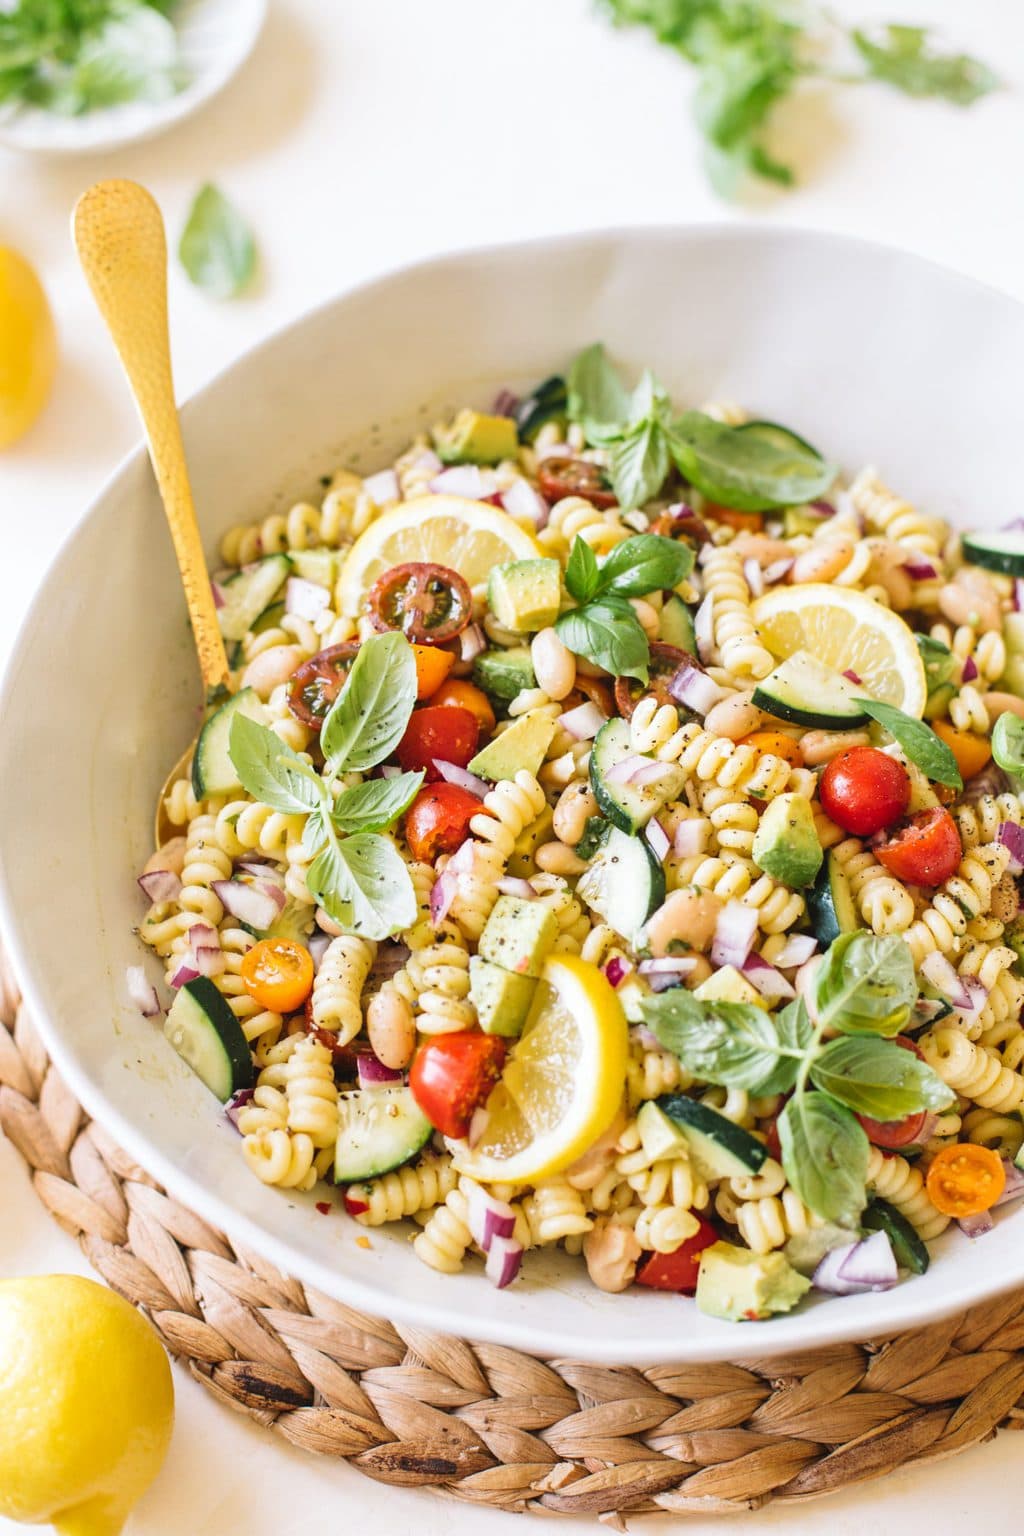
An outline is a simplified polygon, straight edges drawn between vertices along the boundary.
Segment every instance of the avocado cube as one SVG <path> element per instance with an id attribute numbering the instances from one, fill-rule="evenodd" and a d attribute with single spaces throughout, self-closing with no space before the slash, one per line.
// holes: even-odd
<path id="1" fill-rule="evenodd" d="M 525 827 L 517 839 L 507 865 L 507 872 L 511 877 L 528 879 L 535 870 L 535 856 L 537 848 L 553 838 L 553 812 L 550 806 L 546 805 L 534 821 Z"/>
<path id="2" fill-rule="evenodd" d="M 552 949 L 558 934 L 558 925 L 553 911 L 544 903 L 501 894 L 493 908 L 479 939 L 478 952 L 483 958 L 517 975 L 535 978 L 539 976 L 545 959 Z"/>
<path id="3" fill-rule="evenodd" d="M 475 954 L 469 961 L 470 987 L 470 999 L 476 1010 L 481 1028 L 485 1033 L 506 1036 L 518 1036 L 529 1013 L 537 983 L 534 977 L 516 974 Z"/>
<path id="4" fill-rule="evenodd" d="M 791 793 L 779 796 L 770 803 L 762 815 L 753 843 L 752 856 L 755 863 L 770 876 L 788 886 L 797 889 L 812 884 L 822 864 L 823 854 L 809 802 L 804 796 Z"/>
<path id="5" fill-rule="evenodd" d="M 469 771 L 494 782 L 513 778 L 518 771 L 525 770 L 534 776 L 538 773 L 555 733 L 555 722 L 540 710 L 532 710 L 521 716 L 506 730 L 493 738 L 469 763 Z"/>
<path id="6" fill-rule="evenodd" d="M 289 552 L 295 575 L 326 588 L 332 593 L 332 597 L 339 570 L 339 557 L 336 551 L 328 550 L 295 550 Z"/>
<path id="7" fill-rule="evenodd" d="M 742 974 L 733 965 L 726 965 L 713 973 L 709 978 L 694 989 L 693 996 L 700 1001 L 717 1001 L 765 1006 L 764 998 Z"/>
<path id="8" fill-rule="evenodd" d="M 447 464 L 467 463 L 496 464 L 502 460 L 515 457 L 518 450 L 518 437 L 515 423 L 511 418 L 485 414 L 467 408 L 460 411 L 449 426 L 435 426 L 433 434 L 438 456 Z"/>
<path id="9" fill-rule="evenodd" d="M 508 562 L 493 569 L 488 584 L 488 602 L 493 613 L 502 626 L 518 633 L 530 633 L 552 625 L 559 614 L 561 598 L 561 568 L 557 559 L 545 557 Z"/>
<path id="10" fill-rule="evenodd" d="M 524 645 L 510 648 L 485 651 L 474 662 L 473 681 L 499 704 L 506 704 L 512 701 L 520 691 L 537 686 L 529 647 Z"/>
<path id="11" fill-rule="evenodd" d="M 701 1253 L 696 1296 L 697 1308 L 706 1314 L 732 1321 L 763 1319 L 771 1314 L 790 1311 L 810 1288 L 811 1281 L 797 1272 L 779 1252 L 760 1255 L 726 1242 L 716 1242 Z"/>

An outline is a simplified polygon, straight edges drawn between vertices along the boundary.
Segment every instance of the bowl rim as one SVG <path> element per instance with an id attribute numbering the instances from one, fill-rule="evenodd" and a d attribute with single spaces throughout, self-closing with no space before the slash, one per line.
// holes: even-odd
<path id="1" fill-rule="evenodd" d="M 541 249 L 557 253 L 637 239 L 647 242 L 730 242 L 741 245 L 795 245 L 810 242 L 824 249 L 855 249 L 920 270 L 923 265 L 970 290 L 1021 305 L 1015 295 L 936 260 L 881 241 L 814 227 L 704 221 L 693 225 L 660 223 L 589 228 L 517 240 L 489 242 L 402 262 L 340 290 L 286 320 L 233 357 L 179 405 L 185 435 L 193 415 L 202 410 L 206 398 L 283 339 L 340 305 L 416 274 L 494 258 L 525 257 Z M 258 1221 L 232 1209 L 219 1196 L 170 1160 L 107 1099 L 101 1087 L 77 1064 L 48 1015 L 36 977 L 23 959 L 22 920 L 4 863 L 0 859 L 0 932 L 34 1023 L 58 1071 L 89 1115 L 103 1125 L 126 1152 L 173 1196 L 219 1230 L 265 1256 L 282 1271 L 377 1317 L 383 1314 L 379 1286 L 339 1273 L 265 1229 Z M 916 1329 L 1015 1289 L 1024 1279 L 1023 1273 L 990 1273 L 982 1283 L 952 1280 L 940 1296 L 923 1302 L 915 1298 L 912 1279 L 889 1291 L 876 1324 L 842 1323 L 843 1311 L 826 1303 L 809 1311 L 786 1314 L 741 1335 L 743 1353 L 765 1358 Z M 21 645 L 45 606 L 45 590 L 71 556 L 79 531 L 96 512 L 123 475 L 140 470 L 147 452 L 142 438 L 122 456 L 58 546 L 25 613 L 0 677 L 0 719 L 7 717 Z M 550 1358 L 566 1354 L 564 1339 L 551 1327 L 497 1312 L 493 1315 L 472 1314 L 472 1325 L 458 1329 L 460 1336 Z M 622 1347 L 598 1334 L 587 1347 L 588 1359 L 608 1364 L 654 1365 L 680 1358 L 697 1363 L 734 1358 L 727 1345 L 688 1338 L 681 1354 L 669 1345 L 629 1343 L 630 1361 L 622 1361 Z M 390 1319 L 451 1333 L 451 1311 L 388 1293 L 384 1302 Z"/>

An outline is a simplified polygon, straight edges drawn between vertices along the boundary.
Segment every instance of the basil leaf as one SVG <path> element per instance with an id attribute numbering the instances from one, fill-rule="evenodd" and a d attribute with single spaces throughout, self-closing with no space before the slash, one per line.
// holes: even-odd
<path id="1" fill-rule="evenodd" d="M 798 996 L 773 1017 L 780 1046 L 800 1056 L 805 1055 L 812 1042 L 814 1030 L 804 999 Z"/>
<path id="2" fill-rule="evenodd" d="M 637 385 L 630 396 L 628 419 L 630 425 L 635 426 L 650 420 L 659 420 L 671 410 L 671 402 L 668 394 L 649 369 L 645 369 Z"/>
<path id="3" fill-rule="evenodd" d="M 600 578 L 600 571 L 597 557 L 587 543 L 577 535 L 574 539 L 567 564 L 565 576 L 565 585 L 570 594 L 580 603 L 585 603 L 597 594 Z"/>
<path id="4" fill-rule="evenodd" d="M 616 370 L 609 360 L 603 344 L 595 343 L 579 354 L 571 365 L 568 376 L 568 417 L 572 422 L 592 424 L 598 429 L 621 429 L 629 418 L 629 397 Z"/>
<path id="5" fill-rule="evenodd" d="M 739 510 L 759 511 L 809 502 L 826 493 L 836 476 L 836 467 L 795 439 L 744 432 L 716 421 L 698 411 L 688 411 L 669 429 L 669 445 L 673 458 L 686 478 L 710 499 Z"/>
<path id="6" fill-rule="evenodd" d="M 648 679 L 649 644 L 635 613 L 626 600 L 610 595 L 564 614 L 557 619 L 554 627 L 561 641 L 577 655 L 581 655 L 616 676 L 621 675 L 636 677 L 645 685 Z"/>
<path id="7" fill-rule="evenodd" d="M 389 756 L 403 736 L 416 700 L 417 688 L 414 652 L 404 635 L 396 630 L 371 637 L 362 644 L 339 696 L 329 710 L 321 730 L 320 743 L 325 759 L 325 771 L 330 775 L 343 771 L 367 771 Z"/>
<path id="8" fill-rule="evenodd" d="M 997 717 L 991 736 L 991 746 L 994 759 L 999 767 L 1014 777 L 1024 777 L 1024 720 L 1008 711 Z"/>
<path id="9" fill-rule="evenodd" d="M 908 757 L 930 780 L 958 789 L 964 786 L 954 755 L 948 745 L 925 723 L 908 715 L 893 705 L 862 697 L 853 700 L 892 736 Z"/>
<path id="10" fill-rule="evenodd" d="M 168 99 L 179 88 L 177 35 L 170 21 L 151 6 L 118 7 L 100 30 L 85 37 L 72 72 L 70 88 L 80 96 L 83 108 L 108 106 L 135 99 L 157 102 Z"/>
<path id="11" fill-rule="evenodd" d="M 684 989 L 676 989 L 641 1000 L 640 1009 L 645 1022 L 663 1046 L 677 1055 L 688 1070 L 704 1081 L 738 1088 L 758 1094 L 773 1094 L 787 1091 L 794 1083 L 803 1051 L 780 1043 L 775 1020 L 760 1006 L 722 1002 L 700 1002 Z"/>
<path id="12" fill-rule="evenodd" d="M 798 1093 L 787 1102 L 777 1122 L 782 1164 L 790 1183 L 801 1200 L 819 1217 L 846 1227 L 858 1227 L 860 1215 L 866 1203 L 866 1178 L 869 1155 L 868 1138 L 850 1110 L 820 1092 Z"/>
<path id="13" fill-rule="evenodd" d="M 887 25 L 880 40 L 874 40 L 865 30 L 853 29 L 852 40 L 867 65 L 869 75 L 915 97 L 938 97 L 956 105 L 967 106 L 996 88 L 999 83 L 998 77 L 982 62 L 965 54 L 940 54 L 929 50 L 927 30 L 923 27 Z"/>
<path id="14" fill-rule="evenodd" d="M 810 1075 L 815 1086 L 855 1112 L 882 1121 L 895 1121 L 918 1111 L 946 1109 L 956 1097 L 931 1068 L 912 1052 L 893 1042 L 867 1035 L 839 1038 L 826 1045 L 811 1067 Z"/>
<path id="15" fill-rule="evenodd" d="M 194 284 L 217 298 L 237 297 L 252 280 L 256 264 L 256 247 L 251 231 L 240 214 L 213 184 L 207 183 L 197 192 L 179 243 L 179 258 L 186 273 Z"/>
<path id="16" fill-rule="evenodd" d="M 661 589 L 675 588 L 691 573 L 694 563 L 694 552 L 690 544 L 655 534 L 642 534 L 625 540 L 616 546 L 599 567 L 599 590 L 601 594 L 612 593 L 624 597 L 640 597 Z"/>
<path id="17" fill-rule="evenodd" d="M 326 791 L 315 772 L 267 727 L 237 713 L 232 721 L 229 736 L 229 756 L 243 787 L 252 797 L 285 814 L 300 814 L 319 809 L 326 801 Z"/>
<path id="18" fill-rule="evenodd" d="M 386 838 L 370 834 L 361 834 L 327 845 L 307 872 L 307 886 L 312 896 L 345 931 L 373 940 L 384 939 L 410 926 L 416 919 L 416 900 L 408 868 L 392 842 Z"/>
<path id="19" fill-rule="evenodd" d="M 814 977 L 815 1011 L 819 1024 L 850 1034 L 872 1034 L 890 1037 L 897 1035 L 905 1027 L 918 994 L 913 958 L 901 935 L 877 936 L 863 929 L 841 935 L 827 950 Z"/>
<path id="20" fill-rule="evenodd" d="M 631 428 L 610 447 L 608 474 L 621 509 L 628 510 L 641 506 L 658 494 L 668 474 L 670 462 L 666 433 L 660 422 L 650 419 Z"/>
<path id="21" fill-rule="evenodd" d="M 927 635 L 914 634 L 925 672 L 926 685 L 929 695 L 951 680 L 955 666 L 955 659 L 951 650 L 941 642 Z"/>
<path id="22" fill-rule="evenodd" d="M 304 825 L 301 842 L 304 855 L 309 860 L 314 859 L 325 842 L 327 835 L 324 813 L 327 802 L 325 795 L 324 808 L 318 808 L 311 811 Z"/>
<path id="23" fill-rule="evenodd" d="M 412 802 L 422 785 L 425 774 L 421 772 L 405 773 L 389 779 L 375 779 L 342 791 L 335 803 L 331 819 L 338 830 L 350 834 L 382 831 L 393 824 Z"/>

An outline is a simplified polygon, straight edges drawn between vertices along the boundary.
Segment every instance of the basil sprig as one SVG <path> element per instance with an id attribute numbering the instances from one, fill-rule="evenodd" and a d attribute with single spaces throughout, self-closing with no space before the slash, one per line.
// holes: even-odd
<path id="1" fill-rule="evenodd" d="M 575 537 L 564 576 L 567 589 L 580 605 L 557 618 L 555 628 L 562 642 L 577 655 L 582 655 L 614 675 L 633 676 L 647 683 L 650 644 L 627 598 L 677 586 L 693 571 L 694 555 L 690 545 L 655 534 L 643 534 L 621 541 L 602 563 L 580 536 Z"/>
<path id="2" fill-rule="evenodd" d="M 648 370 L 630 395 L 600 342 L 587 347 L 574 361 L 568 375 L 568 418 L 582 426 L 588 443 L 609 448 L 609 477 L 619 505 L 626 510 L 640 507 L 659 493 L 671 467 L 668 442 L 672 405 L 667 393 Z"/>
<path id="3" fill-rule="evenodd" d="M 919 767 L 929 780 L 958 789 L 962 788 L 963 783 L 954 755 L 949 747 L 928 725 L 890 704 L 861 697 L 853 701 L 888 732 L 903 750 L 909 760 Z"/>
<path id="4" fill-rule="evenodd" d="M 756 1005 L 702 1002 L 681 988 L 644 999 L 640 1006 L 645 1022 L 665 1048 L 672 1051 L 698 1079 L 758 1095 L 793 1092 L 778 1121 L 783 1167 L 796 1193 L 819 1217 L 854 1226 L 866 1200 L 867 1139 L 854 1113 L 892 1121 L 921 1110 L 943 1109 L 954 1096 L 933 1070 L 890 1038 L 907 1022 L 917 991 L 912 961 L 903 940 L 857 931 L 839 939 L 819 966 L 814 981 L 811 1011 L 800 997 L 774 1016 Z M 825 1031 L 838 1030 L 840 1037 L 824 1044 Z"/>
<path id="5" fill-rule="evenodd" d="M 373 637 L 362 645 L 342 691 L 325 718 L 320 736 L 326 764 L 322 775 L 265 726 L 238 714 L 232 722 L 228 753 L 245 790 L 256 799 L 286 814 L 304 814 L 303 849 L 312 861 L 305 880 L 311 896 L 346 931 L 377 941 L 398 932 L 415 921 L 416 899 L 408 869 L 391 839 L 378 835 L 392 825 L 412 801 L 424 781 L 422 772 L 369 781 L 336 792 L 337 777 L 346 772 L 370 770 L 389 756 L 404 732 L 417 695 L 414 654 L 404 636 L 396 632 Z"/>

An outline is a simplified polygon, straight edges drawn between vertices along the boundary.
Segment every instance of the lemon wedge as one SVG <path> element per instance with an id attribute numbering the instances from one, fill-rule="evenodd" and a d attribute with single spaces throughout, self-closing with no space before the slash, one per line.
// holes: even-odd
<path id="1" fill-rule="evenodd" d="M 0 245 L 0 449 L 6 448 L 25 434 L 41 412 L 49 394 L 57 362 L 56 334 L 51 310 L 45 293 L 32 267 L 14 250 Z"/>
<path id="2" fill-rule="evenodd" d="M 544 553 L 530 534 L 513 521 L 504 511 L 486 503 L 452 496 L 434 495 L 400 503 L 372 523 L 350 548 L 338 581 L 337 596 L 342 612 L 354 617 L 359 613 L 370 586 L 387 569 L 410 561 L 444 564 L 458 572 L 471 588 L 486 583 L 493 567 L 512 560 L 535 558 Z"/>
<path id="3" fill-rule="evenodd" d="M 776 587 L 753 602 L 750 612 L 761 641 L 776 658 L 782 661 L 802 649 L 835 672 L 853 671 L 859 678 L 867 696 L 895 706 L 917 719 L 921 717 L 928 694 L 923 664 L 913 632 L 899 616 L 859 591 L 821 584 Z"/>
<path id="4" fill-rule="evenodd" d="M 551 956 L 544 965 L 531 1012 L 487 1104 L 488 1119 L 482 1136 L 471 1149 L 459 1146 L 453 1159 L 458 1170 L 484 1182 L 532 1183 L 563 1170 L 577 1158 L 610 1126 L 622 1102 L 628 1053 L 628 1031 L 625 1016 L 613 989 L 597 967 L 574 956 Z"/>

